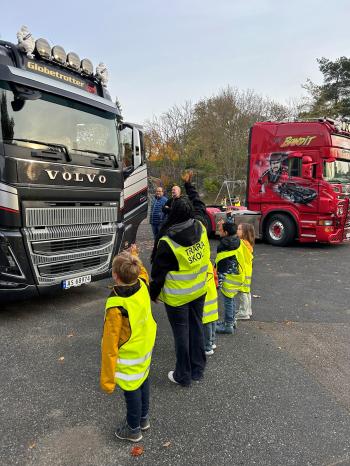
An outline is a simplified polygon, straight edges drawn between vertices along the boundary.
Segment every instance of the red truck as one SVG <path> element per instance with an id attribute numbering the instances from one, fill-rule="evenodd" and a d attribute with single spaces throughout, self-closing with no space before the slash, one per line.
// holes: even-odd
<path id="1" fill-rule="evenodd" d="M 258 122 L 251 128 L 249 140 L 246 200 L 247 208 L 233 210 L 232 214 L 236 223 L 249 222 L 255 225 L 257 236 L 264 239 L 273 245 L 286 246 L 296 239 L 303 243 L 308 242 L 339 243 L 350 240 L 350 125 L 345 122 L 339 122 L 324 118 L 313 120 L 289 122 Z M 207 206 L 208 232 L 217 231 L 217 221 L 226 215 L 219 206 Z"/>

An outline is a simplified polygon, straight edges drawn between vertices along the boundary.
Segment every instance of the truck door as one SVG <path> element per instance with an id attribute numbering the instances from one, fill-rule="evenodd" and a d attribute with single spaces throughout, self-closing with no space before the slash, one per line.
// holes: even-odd
<path id="1" fill-rule="evenodd" d="M 133 222 L 136 217 L 142 216 L 142 220 L 147 214 L 147 189 L 148 185 L 146 161 L 145 156 L 143 133 L 141 127 L 128 123 L 123 123 L 121 130 L 121 148 L 123 160 L 124 184 L 124 221 Z"/>

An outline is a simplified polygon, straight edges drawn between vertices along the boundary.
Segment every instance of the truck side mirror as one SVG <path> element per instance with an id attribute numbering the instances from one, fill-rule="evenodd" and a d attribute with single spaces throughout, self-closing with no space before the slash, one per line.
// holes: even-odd
<path id="1" fill-rule="evenodd" d="M 313 167 L 315 164 L 310 156 L 303 156 L 302 159 L 302 178 L 309 179 L 313 179 Z"/>

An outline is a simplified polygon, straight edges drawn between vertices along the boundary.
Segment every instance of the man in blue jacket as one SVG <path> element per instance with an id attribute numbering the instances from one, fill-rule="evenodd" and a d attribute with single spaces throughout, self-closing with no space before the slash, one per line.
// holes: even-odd
<path id="1" fill-rule="evenodd" d="M 164 192 L 162 187 L 157 187 L 156 192 L 151 204 L 150 223 L 151 224 L 154 237 L 155 238 L 157 237 L 159 230 L 164 218 L 163 207 L 168 200 L 166 196 L 164 196 Z"/>

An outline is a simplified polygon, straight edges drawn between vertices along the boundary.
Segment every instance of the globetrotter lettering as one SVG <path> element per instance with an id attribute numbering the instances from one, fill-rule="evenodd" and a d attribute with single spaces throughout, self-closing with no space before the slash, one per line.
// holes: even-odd
<path id="1" fill-rule="evenodd" d="M 317 137 L 315 136 L 295 137 L 289 136 L 285 138 L 280 147 L 293 146 L 306 146 L 310 145 L 311 141 Z"/>
<path id="2" fill-rule="evenodd" d="M 107 179 L 104 175 L 98 175 L 95 173 L 89 173 L 85 174 L 74 172 L 75 173 L 65 172 L 59 172 L 58 170 L 54 170 L 44 169 L 47 174 L 50 180 L 54 180 L 57 178 L 57 174 L 61 176 L 63 180 L 67 181 L 84 182 L 82 181 L 87 180 L 91 183 L 93 183 L 95 179 L 100 183 L 102 184 L 106 183 Z"/>
<path id="3" fill-rule="evenodd" d="M 202 259 L 205 245 L 203 241 L 201 241 L 185 249 L 189 263 L 191 264 Z"/>
<path id="4" fill-rule="evenodd" d="M 63 74 L 59 71 L 53 70 L 44 66 L 39 65 L 36 63 L 30 61 L 27 63 L 27 67 L 31 70 L 33 70 L 43 74 L 46 74 L 48 76 L 54 77 L 69 83 L 75 85 L 79 87 L 84 87 L 85 83 L 82 81 L 74 77 Z"/>

